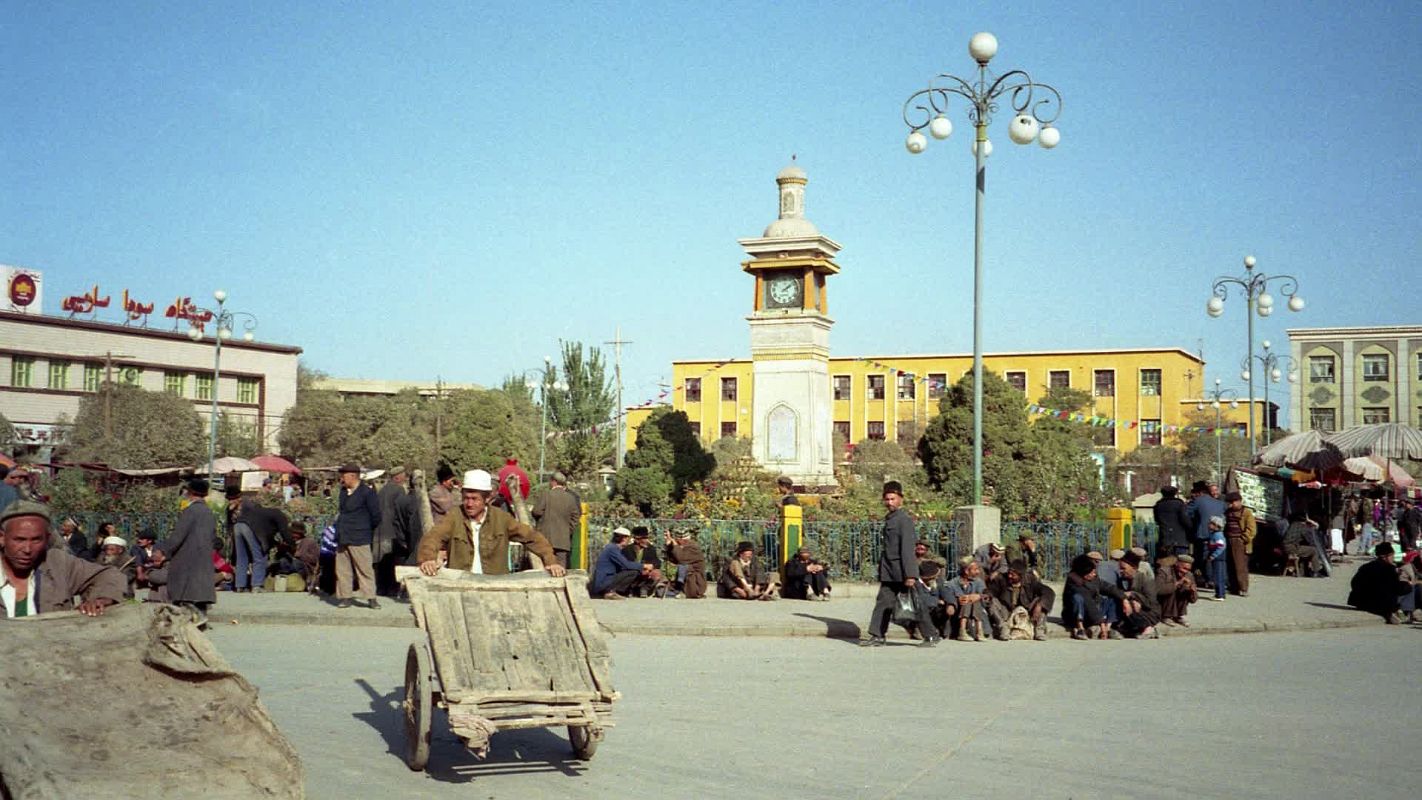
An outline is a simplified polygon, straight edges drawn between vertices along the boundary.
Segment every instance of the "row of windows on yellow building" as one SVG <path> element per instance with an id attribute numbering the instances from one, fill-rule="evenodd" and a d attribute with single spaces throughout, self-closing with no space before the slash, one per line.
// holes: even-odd
<path id="1" fill-rule="evenodd" d="M 1090 393 L 1096 416 L 1137 423 L 1132 427 L 1099 427 L 1094 430 L 1098 445 L 1128 452 L 1142 445 L 1175 444 L 1165 427 L 1187 425 L 1205 402 L 1204 363 L 1199 357 L 1179 348 L 1076 350 L 984 354 L 984 369 L 996 373 L 1023 394 L 1024 406 L 1038 401 L 1053 387 L 1067 387 Z M 924 427 L 937 413 L 942 394 L 972 368 L 971 355 L 905 355 L 830 358 L 834 431 L 851 445 L 866 440 L 915 441 Z M 726 436 L 752 437 L 752 360 L 727 361 L 688 360 L 674 362 L 670 406 L 687 414 L 704 443 Z M 1238 406 L 1221 405 L 1220 418 L 1223 426 L 1245 427 L 1249 415 L 1241 393 Z M 653 410 L 652 406 L 628 410 L 627 448 L 635 447 L 636 430 Z M 1255 419 L 1263 425 L 1262 400 Z"/>

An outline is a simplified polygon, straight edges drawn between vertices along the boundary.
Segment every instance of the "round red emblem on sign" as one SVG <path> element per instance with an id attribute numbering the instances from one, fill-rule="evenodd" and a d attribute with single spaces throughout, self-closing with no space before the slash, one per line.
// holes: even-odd
<path id="1" fill-rule="evenodd" d="M 37 294 L 37 286 L 33 277 L 24 273 L 18 273 L 13 276 L 10 282 L 8 293 L 10 302 L 15 306 L 24 307 L 34 302 Z"/>

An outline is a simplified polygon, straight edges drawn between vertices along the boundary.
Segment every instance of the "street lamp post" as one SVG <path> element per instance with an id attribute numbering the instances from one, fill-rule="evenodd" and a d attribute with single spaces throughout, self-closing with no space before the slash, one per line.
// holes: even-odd
<path id="1" fill-rule="evenodd" d="M 540 373 L 541 377 L 539 384 L 539 401 L 541 409 L 540 450 L 539 455 L 538 478 L 540 484 L 544 478 L 546 458 L 547 424 L 547 390 L 566 391 L 568 387 L 565 382 L 553 380 L 552 365 L 552 358 L 545 356 L 544 361 L 545 365 Z M 525 386 L 529 386 L 528 379 L 528 372 L 539 372 L 535 370 L 525 370 L 523 377 Z"/>
<path id="2" fill-rule="evenodd" d="M 1002 99 L 1006 98 L 1014 113 L 1008 129 L 1009 139 L 1022 146 L 1036 141 L 1046 150 L 1060 143 L 1060 131 L 1052 125 L 1061 112 L 1061 97 L 1055 88 L 1035 81 L 1023 70 L 1011 70 L 997 77 L 988 71 L 988 63 L 996 54 L 998 43 L 991 33 L 981 32 L 972 36 L 968 50 L 978 67 L 976 78 L 965 79 L 949 74 L 941 74 L 931 81 L 929 87 L 912 94 L 904 104 L 903 117 L 910 130 L 905 145 L 911 154 L 921 153 L 927 145 L 924 129 L 935 139 L 946 139 L 952 133 L 952 124 L 947 115 L 951 99 L 956 96 L 967 102 L 967 117 L 976 130 L 971 149 L 975 157 L 974 276 L 973 305 L 973 505 L 981 505 L 983 489 L 982 470 L 983 447 L 982 434 L 983 405 L 982 398 L 982 235 L 985 192 L 985 161 L 993 149 L 987 135 L 987 128 Z"/>
<path id="3" fill-rule="evenodd" d="M 1246 356 L 1242 365 L 1241 378 L 1252 383 L 1252 363 L 1256 361 L 1261 365 L 1263 371 L 1265 444 L 1267 448 L 1272 442 L 1272 433 L 1273 423 L 1269 398 L 1270 383 L 1277 383 L 1283 375 L 1279 367 L 1283 364 L 1287 372 L 1287 379 L 1290 384 L 1297 382 L 1298 378 L 1296 363 L 1292 357 L 1271 352 L 1271 342 L 1265 339 L 1262 343 L 1263 355 L 1253 354 Z"/>
<path id="4" fill-rule="evenodd" d="M 213 339 L 215 347 L 210 424 L 208 474 L 212 473 L 215 456 L 218 422 L 218 404 L 222 342 L 233 335 L 233 327 L 238 317 L 242 317 L 244 331 L 242 337 L 244 341 L 253 341 L 255 337 L 254 332 L 257 325 L 257 318 L 250 313 L 228 311 L 224 305 L 228 294 L 223 290 L 219 289 L 213 292 L 213 297 L 217 304 L 216 310 L 210 312 L 215 327 Z M 203 338 L 203 329 L 197 324 L 192 324 L 188 332 L 189 337 L 196 342 Z M 198 311 L 209 311 L 199 307 Z"/>
<path id="5" fill-rule="evenodd" d="M 1212 287 L 1212 295 L 1207 302 L 1206 310 L 1209 316 L 1217 318 L 1223 314 L 1224 302 L 1228 295 L 1228 287 L 1235 284 L 1246 297 L 1247 339 L 1247 353 L 1252 355 L 1254 351 L 1254 312 L 1261 317 L 1269 317 L 1273 313 L 1274 299 L 1266 290 L 1270 281 L 1278 281 L 1280 294 L 1288 298 L 1287 307 L 1292 312 L 1300 312 L 1304 307 L 1304 300 L 1297 295 L 1297 280 L 1291 275 L 1268 275 L 1254 272 L 1256 261 L 1255 256 L 1249 255 L 1244 258 L 1246 274 L 1240 277 L 1223 276 L 1216 279 Z M 1248 433 L 1251 457 L 1256 451 L 1253 393 L 1254 389 L 1253 372 L 1246 369 L 1248 385 Z"/>
<path id="6" fill-rule="evenodd" d="M 1221 379 L 1216 379 L 1214 389 L 1207 392 L 1205 396 L 1211 399 L 1210 405 L 1216 410 L 1216 422 L 1214 430 L 1217 446 L 1216 469 L 1214 475 L 1214 481 L 1218 483 L 1223 479 L 1222 470 L 1222 403 L 1227 400 L 1231 409 L 1238 408 L 1237 392 L 1232 389 L 1221 389 Z M 1204 402 L 1197 403 L 1197 409 L 1202 411 L 1207 407 Z"/>

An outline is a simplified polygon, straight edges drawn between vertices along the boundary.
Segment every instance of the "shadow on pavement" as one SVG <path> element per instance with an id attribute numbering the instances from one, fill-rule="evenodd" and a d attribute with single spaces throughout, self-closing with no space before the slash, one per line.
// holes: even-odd
<path id="1" fill-rule="evenodd" d="M 432 721 L 431 750 L 426 772 L 431 778 L 444 782 L 467 783 L 483 776 L 557 773 L 576 778 L 586 770 L 584 763 L 574 757 L 564 729 L 537 728 L 499 732 L 490 740 L 489 755 L 481 761 L 448 729 L 444 714 L 436 713 Z M 386 744 L 388 754 L 404 763 L 405 742 L 404 723 L 401 707 L 405 689 L 401 685 L 384 695 L 363 679 L 356 679 L 356 683 L 368 696 L 371 710 L 354 714 L 356 719 L 369 725 L 380 733 Z"/>
<path id="2" fill-rule="evenodd" d="M 824 624 L 826 628 L 826 636 L 831 638 L 848 639 L 859 639 L 861 635 L 861 629 L 857 624 L 847 620 L 799 612 L 795 612 L 794 616 L 818 621 Z"/>
<path id="3" fill-rule="evenodd" d="M 1359 613 L 1365 613 L 1351 606 L 1331 603 L 1325 603 L 1310 601 L 1306 601 L 1306 605 L 1321 608 L 1349 611 Z"/>

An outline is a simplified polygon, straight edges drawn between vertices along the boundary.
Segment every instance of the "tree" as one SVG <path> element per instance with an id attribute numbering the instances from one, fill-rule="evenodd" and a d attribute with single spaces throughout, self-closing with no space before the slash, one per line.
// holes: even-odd
<path id="1" fill-rule="evenodd" d="M 634 487 L 644 493 L 666 488 L 660 499 L 680 500 L 688 487 L 704 481 L 716 467 L 716 458 L 703 448 L 685 413 L 661 406 L 651 414 L 638 430 L 635 449 L 628 454 L 624 468 L 617 473 L 616 487 Z M 640 504 L 647 501 L 645 497 L 634 499 L 631 494 L 619 488 L 619 492 L 629 503 Z M 653 472 L 670 480 L 652 479 Z"/>
<path id="2" fill-rule="evenodd" d="M 1182 481 L 1207 480 L 1213 476 L 1221 482 L 1232 466 L 1248 466 L 1251 462 L 1248 439 L 1236 434 L 1236 429 L 1227 423 L 1218 422 L 1214 409 L 1208 408 L 1201 410 L 1196 410 L 1187 415 L 1185 426 L 1208 429 L 1204 431 L 1179 432 L 1177 441 L 1183 448 L 1180 463 L 1180 474 Z M 1217 423 L 1224 426 L 1222 430 L 1216 431 Z M 1220 470 L 1216 474 L 1218 456 Z"/>
<path id="3" fill-rule="evenodd" d="M 859 442 L 850 458 L 850 471 L 856 478 L 880 489 L 883 482 L 890 479 L 904 481 L 909 474 L 916 471 L 913 461 L 900 444 L 881 440 L 867 440 Z"/>
<path id="4" fill-rule="evenodd" d="M 513 457 L 525 464 L 536 458 L 538 453 L 537 420 L 529 409 L 520 410 L 518 398 L 503 390 L 462 391 L 451 394 L 446 411 L 446 430 L 441 443 L 440 460 L 455 466 L 457 470 L 480 468 L 493 471 L 503 464 L 506 458 Z"/>
<path id="5" fill-rule="evenodd" d="M 298 391 L 297 402 L 287 414 L 279 439 L 282 452 L 301 463 L 325 466 L 354 462 L 368 467 L 387 468 L 399 465 L 432 469 L 435 461 L 434 428 L 434 411 L 429 402 L 413 388 L 388 397 L 355 397 L 343 399 L 337 392 L 307 389 Z"/>
<path id="6" fill-rule="evenodd" d="M 985 371 L 983 389 L 983 475 L 985 502 L 990 498 L 1006 517 L 1066 518 L 1082 506 L 1090 506 L 1101 498 L 1100 471 L 1093 457 L 1089 428 L 1048 417 L 1029 425 L 1022 395 L 993 373 Z M 954 504 L 971 501 L 972 477 L 972 376 L 970 372 L 949 390 L 940 403 L 940 415 L 932 421 L 920 442 L 919 452 L 931 484 L 942 490 Z M 1057 390 L 1042 400 L 1046 406 L 1073 410 L 1083 408 L 1091 401 L 1084 393 Z"/>
<path id="7" fill-rule="evenodd" d="M 296 402 L 286 414 L 278 439 L 281 452 L 302 464 L 314 466 L 336 466 L 354 457 L 351 444 L 357 434 L 355 428 L 349 424 L 349 410 L 337 392 L 299 388 Z"/>
<path id="8" fill-rule="evenodd" d="M 217 457 L 228 456 L 250 459 L 260 453 L 261 445 L 255 425 L 235 418 L 224 410 L 219 415 L 216 444 Z"/>
<path id="9" fill-rule="evenodd" d="M 298 391 L 309 390 L 313 389 L 315 383 L 328 377 L 327 373 L 309 366 L 304 359 L 298 360 L 297 375 L 297 385 Z"/>
<path id="10" fill-rule="evenodd" d="M 585 357 L 582 343 L 562 341 L 562 375 L 568 389 L 554 390 L 558 375 L 557 368 L 545 371 L 543 390 L 548 409 L 548 425 L 558 467 L 573 479 L 592 479 L 600 467 L 609 462 L 615 447 L 617 426 L 614 421 L 615 396 L 599 348 L 589 348 Z"/>
<path id="11" fill-rule="evenodd" d="M 101 462 L 117 468 L 138 469 L 204 464 L 207 456 L 207 442 L 202 421 L 191 402 L 170 393 L 148 391 L 137 387 L 106 384 L 96 394 L 85 396 L 81 401 L 69 436 L 70 456 L 77 460 Z"/>
<path id="12" fill-rule="evenodd" d="M 12 423 L 2 414 L 0 414 L 0 448 L 7 448 L 14 443 L 14 429 Z"/>

